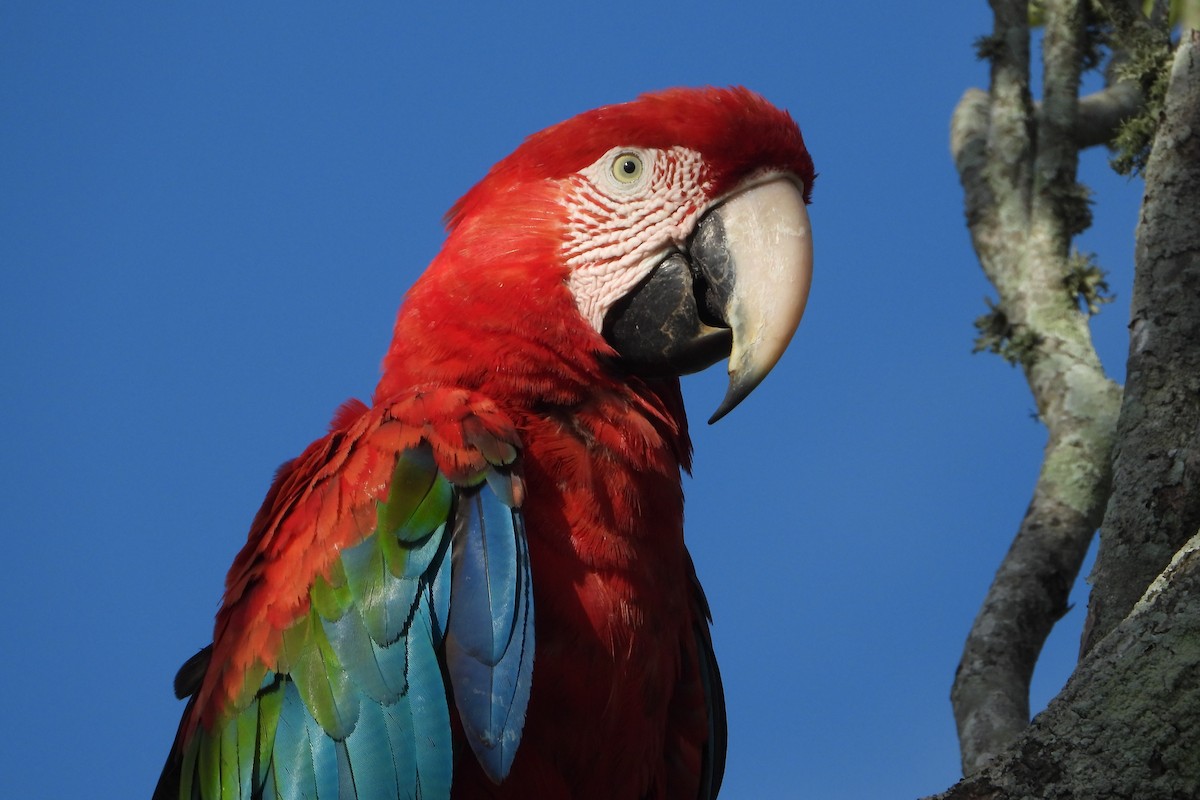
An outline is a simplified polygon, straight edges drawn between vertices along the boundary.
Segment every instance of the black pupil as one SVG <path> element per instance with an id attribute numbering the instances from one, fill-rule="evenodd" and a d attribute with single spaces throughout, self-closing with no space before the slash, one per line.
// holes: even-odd
<path id="1" fill-rule="evenodd" d="M 635 161 L 631 159 L 625 159 L 622 165 L 622 171 L 627 175 L 632 175 L 636 172 L 637 166 Z"/>

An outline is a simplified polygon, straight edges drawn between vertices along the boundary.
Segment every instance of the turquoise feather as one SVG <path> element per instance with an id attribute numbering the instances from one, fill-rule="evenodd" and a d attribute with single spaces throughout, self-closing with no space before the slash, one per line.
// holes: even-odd
<path id="1" fill-rule="evenodd" d="M 383 552 L 375 535 L 360 544 L 343 552 L 342 561 L 354 605 L 361 616 L 372 639 L 381 646 L 391 644 L 401 637 L 413 606 L 416 602 L 416 583 L 397 579 L 390 575 L 384 563 Z"/>
<path id="2" fill-rule="evenodd" d="M 449 798 L 454 763 L 448 694 L 452 694 L 473 752 L 488 775 L 498 782 L 507 774 L 521 736 L 532 673 L 533 621 L 528 552 L 512 479 L 503 468 L 489 468 L 457 487 L 440 474 L 427 446 L 422 445 L 399 456 L 387 498 L 376 506 L 376 529 L 357 545 L 344 549 L 327 578 L 318 578 L 310 592 L 310 610 L 284 632 L 276 670 L 262 676 L 257 693 L 247 688 L 245 705 L 215 731 L 198 730 L 183 755 L 180 776 L 181 796 L 203 800 L 296 800 L 391 800 L 395 798 Z M 208 657 L 205 651 L 190 660 L 181 684 L 194 692 Z M 451 685 L 444 683 L 443 658 Z"/>
<path id="3" fill-rule="evenodd" d="M 410 762 L 401 748 L 402 740 L 393 740 L 387 719 L 389 712 L 394 713 L 399 707 L 407 705 L 407 701 L 402 699 L 389 706 L 375 705 L 363 714 L 360 726 L 344 743 L 342 751 L 348 778 L 354 793 L 351 797 L 365 798 L 374 796 L 393 798 L 399 796 L 404 782 L 403 768 Z"/>
<path id="4" fill-rule="evenodd" d="M 427 589 L 428 595 L 428 602 L 431 614 L 431 625 L 435 647 L 441 647 L 446 631 L 449 616 L 450 600 L 450 591 L 452 568 L 452 559 L 448 557 L 443 557 Z"/>
<path id="5" fill-rule="evenodd" d="M 317 800 L 317 789 L 314 758 L 309 737 L 309 721 L 312 717 L 292 681 L 285 681 L 282 706 L 277 725 L 268 779 L 273 779 L 278 795 L 289 800 L 298 800 L 305 798 Z"/>
<path id="6" fill-rule="evenodd" d="M 434 635 L 428 609 L 422 606 L 413 624 L 414 633 L 409 639 L 409 655 L 411 667 L 409 674 L 409 720 L 396 719 L 398 724 L 404 724 L 412 737 L 415 749 L 416 781 L 414 785 L 420 787 L 420 795 L 426 798 L 449 797 L 453 766 L 453 755 L 451 747 L 449 709 L 440 666 L 432 643 Z"/>
<path id="7" fill-rule="evenodd" d="M 334 623 L 323 619 L 323 628 L 332 648 L 340 655 L 342 665 L 353 682 L 372 702 L 383 704 L 394 703 L 405 690 L 404 676 L 407 671 L 407 650 L 400 641 L 382 648 L 368 634 L 361 616 L 355 613 L 347 613 Z"/>

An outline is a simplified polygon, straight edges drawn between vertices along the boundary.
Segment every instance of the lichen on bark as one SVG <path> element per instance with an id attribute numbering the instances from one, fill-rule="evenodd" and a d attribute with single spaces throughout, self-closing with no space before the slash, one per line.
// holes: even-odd
<path id="1" fill-rule="evenodd" d="M 976 349 L 990 349 L 1021 367 L 1050 436 L 1030 505 L 971 630 L 956 675 L 952 694 L 965 774 L 979 770 L 1027 726 L 1029 682 L 1044 640 L 1067 607 L 1067 598 L 1102 513 L 1108 489 L 1111 446 L 1120 389 L 1104 375 L 1087 326 L 1099 281 L 1081 287 L 1090 302 L 1080 308 L 1079 258 L 1071 251 L 1071 240 L 1090 222 L 1086 190 L 1077 181 L 1080 76 L 1089 52 L 1089 14 L 1085 3 L 1061 1 L 1045 4 L 1043 101 L 1035 104 L 1030 89 L 1030 33 L 1025 3 L 993 1 L 995 27 L 982 50 L 991 60 L 990 91 L 969 90 L 961 101 L 952 122 L 952 150 L 964 190 L 968 225 L 980 263 L 1000 298 L 977 322 Z"/>
<path id="2" fill-rule="evenodd" d="M 1043 348 L 1024 369 L 1051 435 L 1033 501 L 968 640 L 954 689 L 967 777 L 937 800 L 1059 798 L 1179 800 L 1200 797 L 1200 32 L 1185 31 L 1174 53 L 1170 79 L 1145 173 L 1146 189 L 1137 236 L 1128 379 L 1118 421 L 1114 423 L 1112 385 L 1079 350 L 1068 319 L 1050 313 Z M 1095 518 L 1098 495 L 1103 512 L 1101 539 L 1080 663 L 1061 693 L 1029 725 L 1017 724 L 1024 689 L 1020 673 L 1041 644 L 1027 620 L 1045 623 L 1038 601 L 1055 596 L 1045 582 L 1069 577 L 1079 522 Z M 971 233 L 990 279 L 999 260 L 987 251 L 996 241 L 987 235 L 988 210 L 972 206 L 990 196 L 972 183 L 988 157 L 987 139 L 980 139 L 996 97 L 972 89 L 956 110 L 953 143 L 966 195 Z M 1010 275 L 994 279 L 1007 315 L 1048 283 L 1021 284 L 1014 292 Z M 1071 18 L 1062 10 L 1078 3 L 1047 1 L 1047 28 Z M 1110 472 L 1096 456 L 1106 428 L 1115 462 Z M 998 24 L 1014 17 L 997 9 Z"/>

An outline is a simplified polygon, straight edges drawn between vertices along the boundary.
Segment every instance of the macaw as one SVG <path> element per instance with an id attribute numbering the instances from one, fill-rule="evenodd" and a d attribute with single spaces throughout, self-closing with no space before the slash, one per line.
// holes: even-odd
<path id="1" fill-rule="evenodd" d="M 684 542 L 681 473 L 690 469 L 691 447 L 677 378 L 728 357 L 729 386 L 713 420 L 734 408 L 776 364 L 798 326 L 810 289 L 812 250 L 807 209 L 815 172 L 800 132 L 790 115 L 745 88 L 671 89 L 584 113 L 531 136 L 452 207 L 444 247 L 403 301 L 371 404 L 348 400 L 335 414 L 328 433 L 280 468 L 228 576 L 211 643 L 184 664 L 175 680 L 176 695 L 188 701 L 154 799 L 397 798 L 714 798 L 721 786 L 726 745 L 725 703 L 709 631 L 710 613 Z"/>

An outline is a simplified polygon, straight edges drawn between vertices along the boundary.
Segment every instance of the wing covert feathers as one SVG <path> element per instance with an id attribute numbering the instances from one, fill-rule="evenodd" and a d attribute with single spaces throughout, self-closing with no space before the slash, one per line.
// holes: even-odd
<path id="1" fill-rule="evenodd" d="M 282 469 L 231 573 L 214 645 L 191 658 L 177 677 L 177 691 L 193 694 L 154 799 L 247 800 L 254 798 L 448 798 L 453 767 L 449 697 L 453 697 L 474 753 L 493 781 L 506 776 L 521 737 L 533 666 L 533 615 L 528 553 L 520 507 L 523 490 L 516 467 L 517 438 L 509 423 L 488 403 L 458 391 L 419 394 L 381 410 L 347 404 L 340 409 L 331 433 Z M 306 567 L 310 576 L 298 599 L 287 595 L 289 586 Z M 221 696 L 233 669 L 242 683 Z M 275 630 L 271 627 L 288 608 L 296 612 Z M 285 580 L 278 575 L 284 565 L 293 571 Z"/>

